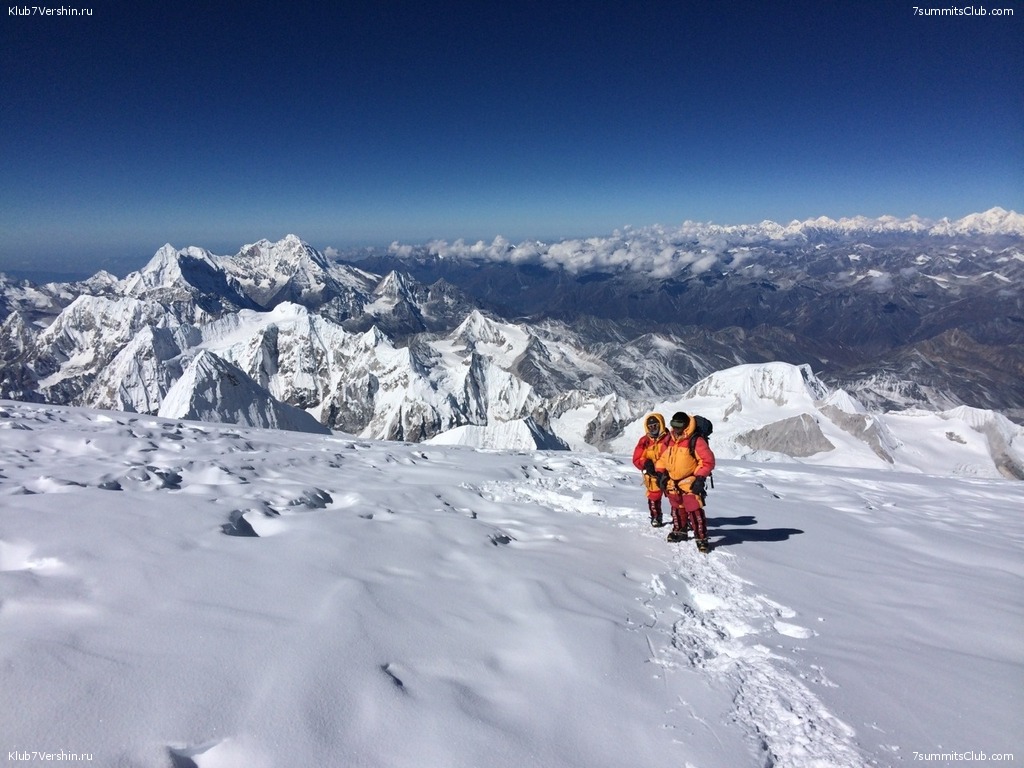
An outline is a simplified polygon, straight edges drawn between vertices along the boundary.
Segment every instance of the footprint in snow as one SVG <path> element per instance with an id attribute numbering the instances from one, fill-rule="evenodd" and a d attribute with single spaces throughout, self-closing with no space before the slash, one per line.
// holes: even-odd
<path id="1" fill-rule="evenodd" d="M 379 669 L 389 678 L 394 687 L 404 693 L 408 693 L 405 683 L 400 676 L 401 672 L 400 668 L 390 662 L 380 665 Z"/>

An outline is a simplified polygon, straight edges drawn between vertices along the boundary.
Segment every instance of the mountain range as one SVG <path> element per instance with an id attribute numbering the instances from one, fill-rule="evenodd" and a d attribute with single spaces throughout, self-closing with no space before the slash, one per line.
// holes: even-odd
<path id="1" fill-rule="evenodd" d="M 883 217 L 730 227 L 688 222 L 678 229 L 627 230 L 606 238 L 543 243 L 430 243 L 330 259 L 294 235 L 247 245 L 230 257 L 196 247 L 159 249 L 146 266 L 122 279 L 103 271 L 82 282 L 37 284 L 0 277 L 0 397 L 305 431 L 332 430 L 391 440 L 464 442 L 482 447 L 623 448 L 636 420 L 650 407 L 683 407 L 723 377 L 741 389 L 762 376 L 801 381 L 807 393 L 775 405 L 800 401 L 802 410 L 729 432 L 721 447 L 731 455 L 813 456 L 836 446 L 833 425 L 884 466 L 905 460 L 887 422 L 908 409 L 963 424 L 983 438 L 996 469 L 1023 478 L 1018 425 L 1024 416 L 1024 215 L 996 209 L 953 222 Z M 717 390 L 719 420 L 735 412 L 735 392 Z"/>

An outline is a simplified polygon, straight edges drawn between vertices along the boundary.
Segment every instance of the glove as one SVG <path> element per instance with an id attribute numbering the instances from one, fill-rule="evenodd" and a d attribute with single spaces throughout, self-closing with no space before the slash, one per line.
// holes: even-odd
<path id="1" fill-rule="evenodd" d="M 642 472 L 646 475 L 655 475 L 655 466 L 653 460 L 648 459 L 645 461 Z"/>
<path id="2" fill-rule="evenodd" d="M 704 477 L 696 477 L 692 483 L 690 489 L 692 493 L 702 498 L 707 495 L 705 486 L 706 480 Z"/>
<path id="3" fill-rule="evenodd" d="M 658 486 L 663 493 L 667 492 L 667 487 L 669 476 L 667 471 L 656 472 L 657 484 Z"/>

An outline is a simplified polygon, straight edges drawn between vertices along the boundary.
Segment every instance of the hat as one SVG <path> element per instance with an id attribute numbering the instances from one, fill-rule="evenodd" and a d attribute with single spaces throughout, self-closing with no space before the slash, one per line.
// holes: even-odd
<path id="1" fill-rule="evenodd" d="M 673 414 L 670 422 L 670 426 L 676 428 L 684 428 L 688 426 L 691 418 L 684 412 L 677 412 Z"/>

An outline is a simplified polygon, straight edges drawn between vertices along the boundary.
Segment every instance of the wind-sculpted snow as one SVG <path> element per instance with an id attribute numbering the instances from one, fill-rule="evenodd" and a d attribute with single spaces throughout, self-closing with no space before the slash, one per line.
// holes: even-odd
<path id="1" fill-rule="evenodd" d="M 137 415 L 1 402 L 0 430 L 0 686 L 17 704 L 0 709 L 0 728 L 9 750 L 87 753 L 95 765 L 175 766 L 389 765 L 599 768 L 644 765 L 862 768 L 915 762 L 915 755 L 942 752 L 1014 753 L 1022 651 L 1015 626 L 1021 612 L 1024 485 L 1003 480 L 722 461 L 707 506 L 713 551 L 706 557 L 648 527 L 640 477 L 625 455 L 475 450 L 260 430 Z"/>

